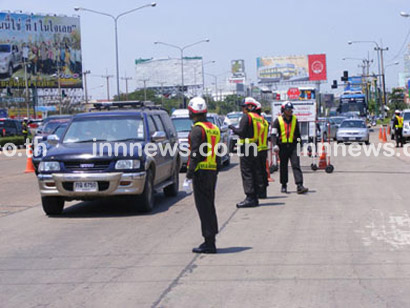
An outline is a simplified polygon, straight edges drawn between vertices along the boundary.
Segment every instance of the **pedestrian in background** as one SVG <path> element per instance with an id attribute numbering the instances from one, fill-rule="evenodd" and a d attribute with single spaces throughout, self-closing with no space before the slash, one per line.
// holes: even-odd
<path id="1" fill-rule="evenodd" d="M 186 178 L 193 181 L 193 188 L 195 203 L 201 223 L 202 236 L 206 240 L 198 247 L 192 249 L 193 253 L 216 253 L 215 237 L 218 232 L 218 226 L 215 205 L 215 192 L 219 160 L 217 156 L 217 149 L 220 139 L 220 131 L 217 126 L 207 121 L 207 106 L 205 100 L 200 97 L 194 97 L 188 104 L 189 115 L 194 124 L 189 136 L 190 151 L 190 157 L 188 163 Z"/>

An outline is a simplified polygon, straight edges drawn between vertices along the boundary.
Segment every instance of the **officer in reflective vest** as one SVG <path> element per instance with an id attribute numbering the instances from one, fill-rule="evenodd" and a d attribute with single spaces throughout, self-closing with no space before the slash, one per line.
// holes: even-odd
<path id="1" fill-rule="evenodd" d="M 25 144 L 28 136 L 28 118 L 25 117 L 22 123 L 22 133 L 24 138 L 24 142 Z"/>
<path id="2" fill-rule="evenodd" d="M 283 114 L 276 119 L 273 124 L 273 132 L 272 139 L 274 147 L 273 148 L 275 152 L 279 152 L 280 164 L 280 180 L 282 187 L 280 192 L 287 193 L 288 171 L 288 163 L 290 159 L 296 186 L 297 184 L 297 193 L 301 194 L 305 193 L 309 190 L 303 186 L 303 177 L 300 165 L 300 160 L 297 154 L 297 146 L 298 138 L 300 141 L 300 133 L 297 119 L 293 114 L 293 104 L 288 101 L 285 105 Z M 280 137 L 278 139 L 276 134 Z"/>
<path id="3" fill-rule="evenodd" d="M 238 208 L 249 207 L 254 207 L 259 205 L 258 198 L 257 171 L 255 167 L 257 164 L 257 158 L 258 152 L 257 150 L 259 133 L 258 132 L 257 118 L 260 118 L 255 114 L 253 112 L 257 106 L 256 101 L 250 97 L 246 97 L 242 106 L 243 115 L 239 123 L 239 127 L 237 128 L 231 124 L 229 128 L 240 137 L 238 144 L 240 151 L 240 165 L 243 187 L 246 197 L 244 201 L 240 202 L 236 205 Z"/>
<path id="4" fill-rule="evenodd" d="M 220 160 L 217 154 L 218 150 L 217 148 L 220 140 L 220 132 L 218 127 L 207 121 L 207 106 L 205 101 L 200 97 L 195 97 L 188 103 L 189 114 L 194 123 L 193 127 L 189 135 L 190 153 L 186 177 L 193 180 L 193 188 L 195 203 L 201 223 L 202 236 L 206 240 L 198 247 L 192 249 L 193 253 L 216 253 L 215 237 L 218 232 L 218 226 L 215 205 L 215 191 L 217 179 L 217 171 Z"/>
<path id="5" fill-rule="evenodd" d="M 258 199 L 265 199 L 267 196 L 268 176 L 266 167 L 268 146 L 268 137 L 269 123 L 261 116 L 262 108 L 261 104 L 257 101 L 257 106 L 254 112 L 261 118 L 262 122 L 257 121 L 257 125 L 260 125 L 259 131 L 258 148 L 258 167 L 257 171 Z"/>
<path id="6" fill-rule="evenodd" d="M 395 110 L 395 114 L 394 125 L 396 141 L 396 147 L 398 147 L 401 145 L 402 148 L 403 146 L 404 141 L 403 134 L 403 117 L 400 116 L 400 112 L 399 110 Z"/>

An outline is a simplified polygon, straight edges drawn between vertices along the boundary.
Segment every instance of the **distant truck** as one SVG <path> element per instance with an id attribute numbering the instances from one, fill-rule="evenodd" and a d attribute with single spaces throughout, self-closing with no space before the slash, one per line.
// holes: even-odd
<path id="1" fill-rule="evenodd" d="M 0 44 L 0 74 L 5 74 L 9 77 L 11 77 L 15 69 L 17 69 L 22 63 L 22 54 L 18 46 L 14 44 Z"/>

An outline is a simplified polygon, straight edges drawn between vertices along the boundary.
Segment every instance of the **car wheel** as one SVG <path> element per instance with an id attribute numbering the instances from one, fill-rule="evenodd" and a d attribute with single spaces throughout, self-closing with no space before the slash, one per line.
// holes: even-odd
<path id="1" fill-rule="evenodd" d="M 64 205 L 64 199 L 60 197 L 42 197 L 42 206 L 45 213 L 49 216 L 57 215 L 61 215 L 63 211 Z"/>
<path id="2" fill-rule="evenodd" d="M 144 212 L 151 212 L 154 207 L 154 199 L 153 178 L 153 174 L 151 170 L 147 170 L 143 193 L 139 196 L 138 205 L 140 210 Z"/>
<path id="3" fill-rule="evenodd" d="M 173 184 L 170 185 L 164 188 L 163 193 L 164 191 L 165 196 L 169 197 L 173 197 L 178 195 L 179 189 L 179 172 L 177 168 L 177 166 L 180 164 L 178 163 L 174 169 L 175 169 L 173 173 L 172 178 Z"/>
<path id="4" fill-rule="evenodd" d="M 366 141 L 365 142 L 366 145 L 370 145 L 370 141 L 368 140 Z"/>

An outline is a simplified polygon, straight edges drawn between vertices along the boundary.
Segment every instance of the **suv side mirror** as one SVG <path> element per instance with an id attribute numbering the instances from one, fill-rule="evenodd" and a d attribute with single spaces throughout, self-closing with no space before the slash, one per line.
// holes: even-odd
<path id="1" fill-rule="evenodd" d="M 50 135 L 47 137 L 47 141 L 49 144 L 54 146 L 58 144 L 59 140 L 59 137 L 56 135 Z"/>
<path id="2" fill-rule="evenodd" d="M 156 132 L 152 135 L 151 140 L 154 142 L 161 142 L 166 140 L 166 135 L 164 131 L 158 131 Z"/>

